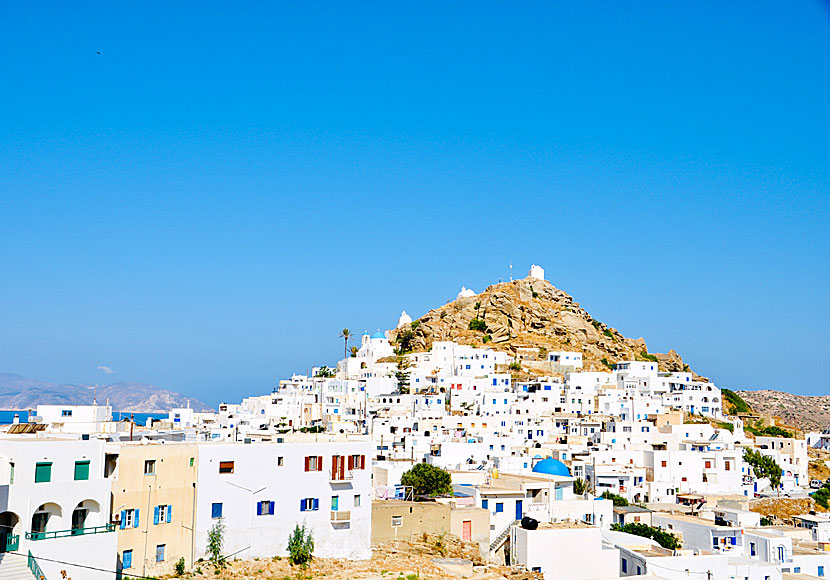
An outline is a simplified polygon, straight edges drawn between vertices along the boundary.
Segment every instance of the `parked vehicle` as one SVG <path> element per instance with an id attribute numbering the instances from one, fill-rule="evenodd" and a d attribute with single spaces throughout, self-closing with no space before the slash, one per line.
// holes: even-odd
<path id="1" fill-rule="evenodd" d="M 823 484 L 820 480 L 814 479 L 810 481 L 810 488 L 817 489 L 821 488 Z"/>

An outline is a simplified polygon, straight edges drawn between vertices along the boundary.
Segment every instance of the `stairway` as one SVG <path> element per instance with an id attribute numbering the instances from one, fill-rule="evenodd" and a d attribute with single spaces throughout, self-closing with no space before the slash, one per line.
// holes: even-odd
<path id="1" fill-rule="evenodd" d="M 503 544 L 509 536 L 511 528 L 519 522 L 519 520 L 514 520 L 506 526 L 498 536 L 491 542 L 490 547 L 490 554 L 495 553 Z"/>
<path id="2" fill-rule="evenodd" d="M 28 567 L 26 555 L 22 555 L 19 553 L 4 553 L 0 554 L 0 580 L 34 580 L 34 576 Z"/>

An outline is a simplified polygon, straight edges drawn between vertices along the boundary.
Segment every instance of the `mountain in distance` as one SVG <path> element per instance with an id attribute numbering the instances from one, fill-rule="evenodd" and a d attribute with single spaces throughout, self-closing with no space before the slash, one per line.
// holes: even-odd
<path id="1" fill-rule="evenodd" d="M 210 411 L 209 407 L 200 400 L 152 385 L 142 383 L 120 382 L 102 386 L 61 384 L 35 380 L 11 373 L 0 373 L 0 408 L 12 410 L 34 409 L 38 404 L 51 404 L 82 405 L 91 404 L 95 396 L 99 404 L 104 404 L 107 400 L 114 410 L 125 412 L 152 413 L 165 412 L 175 407 L 184 407 L 188 405 L 196 411 Z"/>
<path id="2" fill-rule="evenodd" d="M 665 354 L 649 352 L 644 338 L 626 338 L 617 330 L 595 319 L 566 293 L 545 280 L 529 277 L 524 279 L 494 284 L 475 296 L 459 297 L 443 306 L 429 311 L 410 325 L 392 331 L 391 341 L 396 341 L 402 331 L 411 330 L 414 351 L 428 351 L 434 341 L 453 341 L 517 354 L 521 348 L 540 349 L 540 355 L 547 351 L 575 351 L 583 353 L 583 371 L 609 371 L 614 363 L 622 361 L 650 361 L 658 363 L 660 370 L 669 372 L 692 371 L 678 353 L 672 350 Z M 534 363 L 523 363 L 533 370 Z"/>

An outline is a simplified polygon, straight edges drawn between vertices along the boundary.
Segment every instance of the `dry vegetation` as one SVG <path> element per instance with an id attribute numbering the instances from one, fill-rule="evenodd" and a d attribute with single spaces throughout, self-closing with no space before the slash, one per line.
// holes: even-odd
<path id="1" fill-rule="evenodd" d="M 184 579 L 246 580 L 262 579 L 273 580 L 448 580 L 456 577 L 447 573 L 431 561 L 436 558 L 461 558 L 471 560 L 475 566 L 473 580 L 542 580 L 543 575 L 505 566 L 485 565 L 480 557 L 477 545 L 464 542 L 451 535 L 438 536 L 425 534 L 407 541 L 388 542 L 374 548 L 372 559 L 357 561 L 341 559 L 314 558 L 306 570 L 291 565 L 286 558 L 264 558 L 229 562 L 227 567 L 216 574 L 206 561 L 199 563 L 201 573 L 186 573 Z"/>

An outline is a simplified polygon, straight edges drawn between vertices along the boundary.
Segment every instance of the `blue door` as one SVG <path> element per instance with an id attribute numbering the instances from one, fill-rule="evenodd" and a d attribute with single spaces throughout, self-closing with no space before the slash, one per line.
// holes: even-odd
<path id="1" fill-rule="evenodd" d="M 522 500 L 517 500 L 515 506 L 515 519 L 517 520 L 521 520 L 523 516 L 523 504 Z"/>

